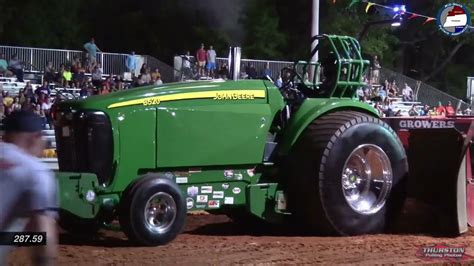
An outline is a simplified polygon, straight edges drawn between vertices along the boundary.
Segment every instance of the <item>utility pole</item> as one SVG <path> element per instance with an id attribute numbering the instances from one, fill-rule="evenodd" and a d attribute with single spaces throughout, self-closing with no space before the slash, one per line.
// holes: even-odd
<path id="1" fill-rule="evenodd" d="M 319 35 L 319 24 L 320 4 L 320 0 L 312 0 L 312 19 L 311 34 L 311 38 L 314 36 Z M 316 40 L 311 43 L 311 51 L 315 48 L 318 43 L 318 40 Z M 315 62 L 318 61 L 318 57 L 319 53 L 317 53 L 312 57 L 311 61 Z"/>

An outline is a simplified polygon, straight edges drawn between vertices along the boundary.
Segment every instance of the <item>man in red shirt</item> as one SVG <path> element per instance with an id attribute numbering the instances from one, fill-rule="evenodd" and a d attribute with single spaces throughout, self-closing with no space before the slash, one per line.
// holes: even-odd
<path id="1" fill-rule="evenodd" d="M 438 107 L 436 109 L 437 115 L 442 115 L 442 116 L 446 115 L 446 109 L 442 104 L 440 101 L 438 104 Z"/>
<path id="2" fill-rule="evenodd" d="M 447 106 L 446 107 L 446 113 L 449 117 L 450 116 L 456 115 L 456 113 L 453 107 L 451 102 L 449 101 Z"/>
<path id="3" fill-rule="evenodd" d="M 201 44 L 201 48 L 197 51 L 196 55 L 196 59 L 198 64 L 198 68 L 199 74 L 200 76 L 204 76 L 205 72 L 205 68 L 206 62 L 207 53 L 205 49 L 203 48 L 205 47 L 204 44 Z"/>

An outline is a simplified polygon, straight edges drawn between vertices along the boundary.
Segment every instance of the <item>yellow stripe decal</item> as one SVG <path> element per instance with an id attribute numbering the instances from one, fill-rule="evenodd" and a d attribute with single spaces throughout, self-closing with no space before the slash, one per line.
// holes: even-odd
<path id="1" fill-rule="evenodd" d="M 230 100 L 252 100 L 258 98 L 265 98 L 265 90 L 221 90 L 219 91 L 207 91 L 197 92 L 181 93 L 168 95 L 148 97 L 132 100 L 116 103 L 112 104 L 108 106 L 109 109 L 114 108 L 136 105 L 143 105 L 147 106 L 152 105 L 157 105 L 161 103 L 161 102 L 183 100 L 198 99 Z"/>

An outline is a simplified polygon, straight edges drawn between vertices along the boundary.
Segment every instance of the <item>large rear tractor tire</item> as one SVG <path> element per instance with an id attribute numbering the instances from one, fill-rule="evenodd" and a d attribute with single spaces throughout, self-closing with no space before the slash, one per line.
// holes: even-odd
<path id="1" fill-rule="evenodd" d="M 403 147 L 397 135 L 386 123 L 375 117 L 363 113 L 352 111 L 339 111 L 322 116 L 315 120 L 305 130 L 291 152 L 288 161 L 288 176 L 289 206 L 295 218 L 313 233 L 336 235 L 356 235 L 380 233 L 384 231 L 392 224 L 399 214 L 404 203 L 408 170 L 407 158 Z"/>
<path id="2" fill-rule="evenodd" d="M 119 213 L 119 218 L 120 224 L 124 232 L 131 241 L 143 246 L 153 246 L 164 245 L 175 239 L 179 233 L 181 233 L 184 227 L 186 216 L 186 205 L 185 200 L 177 184 L 170 179 L 156 176 L 146 175 L 130 185 L 129 189 L 126 190 L 121 201 Z"/>

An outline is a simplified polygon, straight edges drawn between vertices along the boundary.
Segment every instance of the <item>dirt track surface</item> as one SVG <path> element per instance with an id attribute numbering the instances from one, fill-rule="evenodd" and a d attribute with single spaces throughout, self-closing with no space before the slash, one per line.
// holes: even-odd
<path id="1" fill-rule="evenodd" d="M 330 237 L 298 236 L 290 232 L 277 232 L 273 230 L 254 231 L 250 228 L 243 228 L 231 222 L 225 215 L 189 215 L 185 232 L 170 244 L 160 247 L 132 247 L 121 232 L 101 231 L 101 236 L 94 240 L 77 239 L 65 234 L 61 235 L 58 265 L 102 265 L 106 264 L 147 265 L 173 265 L 190 264 L 195 265 L 212 264 L 216 265 L 229 264 L 255 264 L 259 263 L 292 264 L 386 264 L 443 263 L 447 260 L 436 260 L 428 261 L 417 257 L 416 254 L 420 247 L 438 244 L 466 248 L 466 254 L 474 256 L 474 227 L 469 232 L 456 238 L 434 236 L 438 229 L 435 220 L 435 215 L 427 208 L 410 203 L 405 209 L 402 222 L 397 226 L 395 233 L 391 234 L 353 237 Z M 28 264 L 26 249 L 17 249 L 11 259 L 12 264 Z M 470 261 L 462 260 L 463 264 L 474 264 L 474 257 Z"/>

